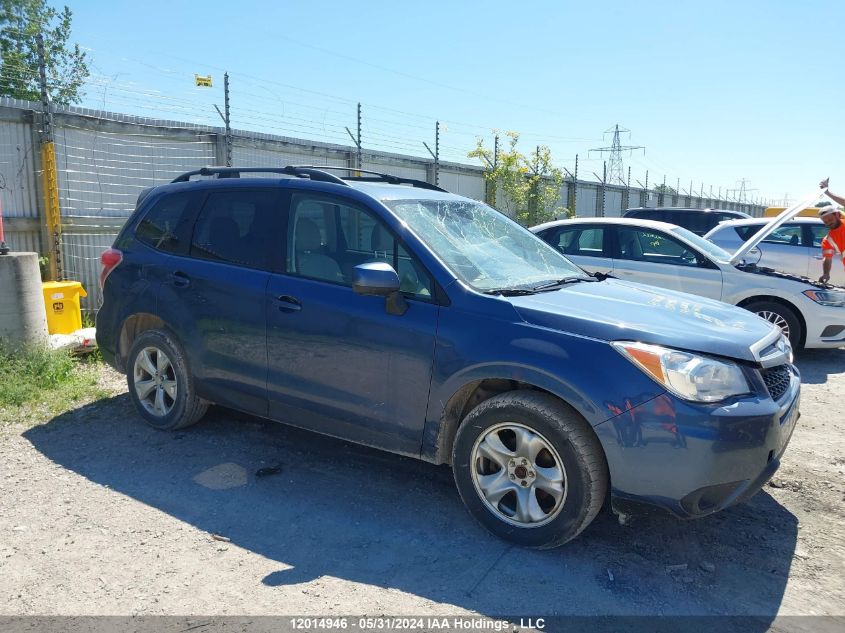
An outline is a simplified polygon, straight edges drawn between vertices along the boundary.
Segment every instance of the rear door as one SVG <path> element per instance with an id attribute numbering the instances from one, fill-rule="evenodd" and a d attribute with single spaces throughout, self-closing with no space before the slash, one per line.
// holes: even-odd
<path id="1" fill-rule="evenodd" d="M 169 316 L 186 347 L 199 394 L 213 401 L 261 415 L 267 415 L 267 365 L 265 296 L 271 268 L 281 266 L 281 200 L 278 188 L 239 187 L 228 190 L 215 189 L 208 194 L 194 224 L 189 251 L 186 256 L 173 256 L 168 264 L 170 272 L 162 302 L 174 312 Z"/>
<path id="2" fill-rule="evenodd" d="M 271 275 L 266 294 L 269 360 L 268 385 L 271 417 L 336 436 L 406 454 L 418 454 L 420 449 L 433 362 L 439 306 L 434 302 L 433 279 L 374 212 L 357 202 L 318 192 L 292 192 L 285 234 L 286 257 L 282 273 Z M 401 315 L 387 313 L 385 297 L 360 296 L 351 289 L 355 265 L 373 261 L 388 261 L 399 273 L 401 290 L 409 309 Z"/>
<path id="3" fill-rule="evenodd" d="M 574 224 L 555 227 L 542 232 L 539 236 L 577 265 L 591 273 L 599 272 L 610 273 L 613 269 L 613 261 L 611 257 L 610 243 L 607 237 L 609 231 L 601 224 L 592 225 L 588 224 Z"/>
<path id="4" fill-rule="evenodd" d="M 633 226 L 619 225 L 614 227 L 616 232 L 616 251 L 613 260 L 613 274 L 620 278 L 668 289 L 690 293 L 714 299 L 721 299 L 722 289 L 722 272 L 704 256 L 675 238 L 660 230 Z"/>

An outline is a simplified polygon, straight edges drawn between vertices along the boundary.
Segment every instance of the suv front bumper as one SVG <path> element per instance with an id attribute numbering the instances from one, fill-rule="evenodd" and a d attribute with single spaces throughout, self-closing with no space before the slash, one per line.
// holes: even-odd
<path id="1" fill-rule="evenodd" d="M 663 508 L 680 517 L 691 518 L 706 516 L 752 496 L 775 474 L 800 414 L 800 377 L 796 368 L 790 366 L 790 385 L 776 403 L 769 395 L 746 396 L 719 406 L 694 404 L 665 393 L 636 407 L 626 409 L 619 415 L 595 427 L 604 448 L 610 472 L 613 507 L 629 509 L 632 504 L 646 504 Z"/>

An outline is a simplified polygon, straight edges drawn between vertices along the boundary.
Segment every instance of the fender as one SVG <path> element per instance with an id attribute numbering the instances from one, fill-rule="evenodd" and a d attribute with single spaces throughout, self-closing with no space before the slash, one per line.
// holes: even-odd
<path id="1" fill-rule="evenodd" d="M 499 393 L 517 389 L 536 389 L 550 393 L 571 406 L 594 428 L 627 408 L 638 405 L 663 393 L 662 389 L 633 364 L 620 376 L 610 377 L 603 375 L 602 367 L 620 367 L 618 353 L 605 342 L 577 337 L 565 337 L 567 345 L 554 357 L 545 353 L 530 364 L 511 360 L 478 362 L 466 365 L 446 377 L 439 373 L 448 364 L 439 340 L 420 454 L 421 458 L 436 463 L 448 463 L 451 459 L 451 444 L 461 420 L 477 404 Z M 525 355 L 527 341 L 548 347 L 551 342 L 547 339 L 520 339 L 511 346 L 515 353 Z M 555 367 L 579 358 L 577 371 L 555 371 Z"/>

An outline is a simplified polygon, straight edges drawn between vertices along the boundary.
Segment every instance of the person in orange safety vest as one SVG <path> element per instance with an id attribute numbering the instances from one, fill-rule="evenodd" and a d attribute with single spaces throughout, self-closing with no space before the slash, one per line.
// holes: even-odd
<path id="1" fill-rule="evenodd" d="M 845 222 L 843 222 L 842 215 L 838 208 L 830 205 L 819 209 L 819 216 L 829 230 L 827 235 L 823 238 L 821 245 L 823 258 L 823 273 L 819 279 L 820 282 L 825 283 L 829 281 L 834 258 L 841 261 L 845 266 Z M 838 204 L 845 205 L 845 199 L 825 190 L 826 195 Z M 827 190 L 829 179 L 824 179 L 820 184 L 821 188 Z"/>

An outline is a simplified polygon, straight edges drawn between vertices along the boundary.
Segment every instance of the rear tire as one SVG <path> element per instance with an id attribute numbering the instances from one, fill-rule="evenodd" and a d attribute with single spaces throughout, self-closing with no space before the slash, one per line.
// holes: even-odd
<path id="1" fill-rule="evenodd" d="M 608 468 L 601 445 L 587 422 L 572 408 L 551 395 L 534 391 L 522 390 L 498 395 L 482 403 L 468 414 L 458 429 L 453 447 L 453 472 L 460 496 L 471 514 L 493 534 L 522 546 L 543 549 L 557 547 L 576 537 L 594 518 L 602 506 L 608 489 Z"/>
<path id="2" fill-rule="evenodd" d="M 130 397 L 141 415 L 150 426 L 160 430 L 175 430 L 189 426 L 200 420 L 206 412 L 209 403 L 196 396 L 186 356 L 180 345 L 165 330 L 147 330 L 138 336 L 131 347 L 127 360 L 127 380 Z"/>
<path id="3" fill-rule="evenodd" d="M 799 351 L 802 346 L 802 341 L 804 333 L 800 320 L 794 310 L 778 302 L 762 300 L 754 301 L 744 306 L 745 309 L 754 313 L 773 324 L 778 325 L 785 333 L 795 351 Z"/>

